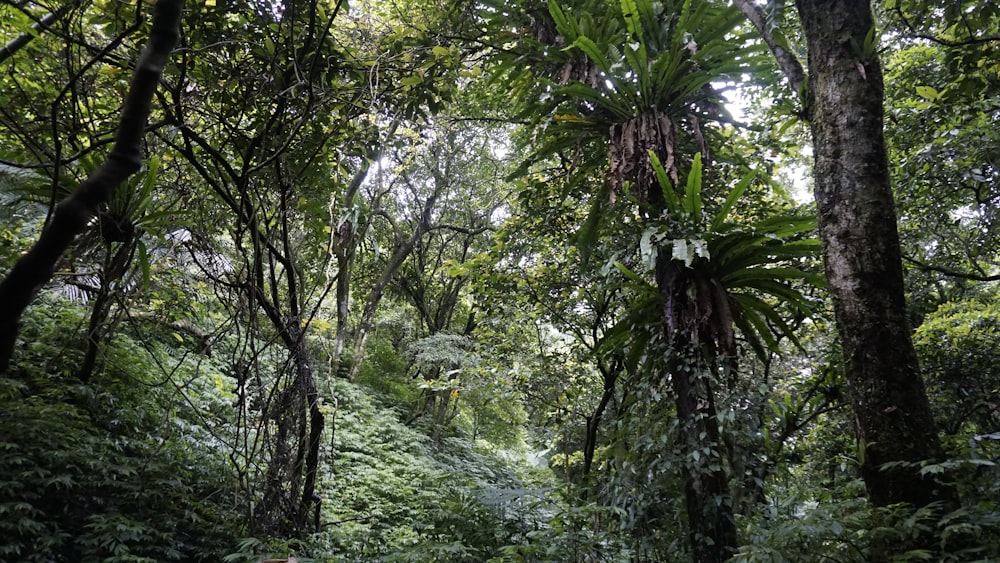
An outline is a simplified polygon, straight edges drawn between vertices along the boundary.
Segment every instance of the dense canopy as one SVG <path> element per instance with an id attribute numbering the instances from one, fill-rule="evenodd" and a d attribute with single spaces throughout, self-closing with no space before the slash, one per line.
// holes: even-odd
<path id="1" fill-rule="evenodd" d="M 766 0 L 205 0 L 3 0 L 0 17 L 0 561 L 806 562 L 985 561 L 1000 559 L 1000 248 L 1000 5 L 969 0 Z"/>

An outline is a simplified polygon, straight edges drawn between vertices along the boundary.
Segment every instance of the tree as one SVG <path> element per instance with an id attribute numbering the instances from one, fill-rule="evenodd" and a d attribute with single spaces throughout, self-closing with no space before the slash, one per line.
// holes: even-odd
<path id="1" fill-rule="evenodd" d="M 844 350 L 848 379 L 865 454 L 862 467 L 869 496 L 877 507 L 906 501 L 918 507 L 939 500 L 950 506 L 957 500 L 952 487 L 922 477 L 917 463 L 942 459 L 942 452 L 919 370 L 906 315 L 896 218 L 883 133 L 883 88 L 881 68 L 876 49 L 876 33 L 869 2 L 837 2 L 834 6 L 803 0 L 797 3 L 809 48 L 809 108 L 814 142 L 816 199 L 827 272 Z M 882 464 L 895 461 L 912 463 L 884 471 Z"/>
<path id="2" fill-rule="evenodd" d="M 881 88 L 871 16 L 857 0 L 741 3 L 757 34 L 722 0 L 388 0 L 226 0 L 184 9 L 182 43 L 158 81 L 138 149 L 155 157 L 100 200 L 23 319 L 12 365 L 0 381 L 0 529 L 14 540 L 0 545 L 0 557 L 43 558 L 260 559 L 294 556 L 326 560 L 751 561 L 936 557 L 944 562 L 994 556 L 997 549 L 997 378 L 988 348 L 997 344 L 995 232 L 996 5 L 887 0 L 878 16 L 891 27 L 877 53 L 887 65 L 887 142 L 878 138 Z M 0 121 L 0 260 L 12 265 L 55 220 L 46 214 L 106 159 L 139 45 L 150 29 L 141 3 L 13 0 L 0 4 Z M 933 414 L 946 430 L 944 461 L 897 449 L 898 432 L 932 431 L 914 424 L 913 366 L 873 374 L 884 358 L 912 365 L 912 353 L 871 347 L 904 347 L 910 318 Z M 809 142 L 795 123 L 808 117 L 815 135 L 820 221 L 774 180 Z M 863 491 L 868 486 L 952 482 L 966 503 L 943 518 L 948 489 L 923 506 L 889 504 L 900 489 Z M 819 227 L 836 291 L 839 341 L 821 279 Z M 727 91 L 750 92 L 751 107 L 736 119 L 726 112 Z M 891 245 L 892 207 L 900 217 L 906 280 L 899 275 L 900 244 Z M 859 417 L 842 409 L 845 358 Z M 895 201 L 885 198 L 890 175 L 904 188 Z M 849 428 L 859 419 L 866 440 L 859 449 Z M 792 84 L 783 88 L 765 44 Z M 809 42 L 810 73 L 795 59 Z M 910 282 L 911 308 L 902 308 L 902 281 Z"/>
<path id="3" fill-rule="evenodd" d="M 856 0 L 829 2 L 799 0 L 796 4 L 807 44 L 809 75 L 804 88 L 802 66 L 773 38 L 760 7 L 748 1 L 737 2 L 767 41 L 793 87 L 802 93 L 803 114 L 809 119 L 813 138 L 815 195 L 826 270 L 844 353 L 847 377 L 862 447 L 862 472 L 870 500 L 875 507 L 907 502 L 919 508 L 938 501 L 951 508 L 958 502 L 953 487 L 920 474 L 919 463 L 941 461 L 943 454 L 920 374 L 906 313 L 899 239 L 883 127 L 883 77 L 877 49 L 877 34 L 869 1 Z"/>
<path id="4" fill-rule="evenodd" d="M 585 3 L 578 17 L 555 2 L 549 2 L 552 29 L 536 18 L 534 32 L 551 43 L 570 45 L 549 59 L 544 49 L 536 68 L 551 80 L 542 94 L 528 93 L 529 111 L 548 128 L 533 158 L 558 157 L 571 164 L 564 173 L 570 178 L 602 173 L 607 187 L 600 197 L 635 202 L 645 230 L 639 246 L 652 272 L 655 299 L 641 299 L 642 304 L 657 303 L 659 330 L 648 353 L 653 367 L 646 377 L 670 382 L 686 462 L 682 465 L 692 557 L 697 561 L 722 561 L 734 551 L 737 539 L 714 387 L 737 372 L 736 326 L 759 351 L 762 339 L 773 344 L 772 331 L 786 333 L 790 331 L 763 295 L 779 296 L 796 309 L 809 310 L 809 304 L 784 283 L 793 278 L 812 279 L 794 268 L 756 270 L 763 263 L 780 262 L 790 256 L 759 241 L 754 228 L 779 240 L 809 229 L 809 221 L 785 218 L 728 233 L 727 214 L 754 178 L 747 178 L 733 186 L 718 215 L 704 216 L 703 171 L 719 137 L 705 123 L 727 120 L 712 82 L 733 79 L 753 64 L 752 55 L 736 60 L 729 55 L 740 46 L 740 39 L 731 35 L 739 13 L 706 3 L 656 4 L 645 2 L 613 4 Z M 597 198 L 592 217 L 581 229 L 577 242 L 585 261 L 604 205 Z M 811 252 L 810 248 L 788 244 L 786 252 Z M 705 185 L 721 184 L 722 175 L 704 180 Z M 787 232 L 776 226 L 787 221 Z"/>
<path id="5" fill-rule="evenodd" d="M 159 0 L 156 5 L 149 41 L 137 61 L 128 95 L 124 102 L 114 146 L 105 163 L 95 170 L 72 194 L 57 205 L 47 226 L 32 249 L 17 262 L 0 284 L 0 373 L 6 373 L 15 346 L 21 314 L 44 283 L 50 279 L 57 262 L 76 237 L 91 221 L 102 205 L 110 201 L 117 186 L 142 167 L 142 142 L 154 94 L 171 52 L 179 37 L 180 16 L 183 4 L 181 0 Z"/>
<path id="6" fill-rule="evenodd" d="M 419 146 L 396 170 L 400 180 L 396 205 L 401 208 L 399 219 L 414 225 L 417 234 L 410 252 L 394 279 L 392 287 L 415 311 L 423 335 L 432 348 L 435 340 L 445 344 L 442 350 L 448 350 L 450 340 L 468 341 L 476 330 L 478 311 L 469 294 L 468 283 L 472 277 L 470 261 L 482 252 L 493 228 L 492 215 L 506 198 L 506 191 L 499 175 L 500 164 L 491 153 L 490 141 L 475 124 L 453 121 L 443 123 L 426 133 L 426 146 Z M 445 425 L 457 412 L 461 387 L 473 381 L 464 361 L 455 361 L 455 355 L 444 353 L 450 361 L 424 362 L 412 377 L 422 379 L 422 397 L 413 417 L 428 415 L 432 418 L 432 434 L 436 441 Z M 437 202 L 432 213 L 424 218 L 406 207 L 418 208 L 430 192 Z M 437 117 L 443 122 L 448 117 L 441 115 Z"/>
<path id="7" fill-rule="evenodd" d="M 580 17 L 550 1 L 548 17 L 535 19 L 535 33 L 547 42 L 571 45 L 570 54 L 537 65 L 538 71 L 551 77 L 554 95 L 541 94 L 544 106 L 532 108 L 537 117 L 556 119 L 566 124 L 539 146 L 538 157 L 548 157 L 572 146 L 589 166 L 604 168 L 611 200 L 627 197 L 632 189 L 645 220 L 653 223 L 669 213 L 666 196 L 686 173 L 688 149 L 709 154 L 700 119 L 720 117 L 717 94 L 709 84 L 741 68 L 723 55 L 732 47 L 724 37 L 736 21 L 731 11 L 710 7 L 707 3 L 655 6 L 649 2 L 615 4 L 595 2 L 580 7 Z M 662 302 L 662 344 L 667 360 L 656 377 L 670 377 L 686 451 L 693 456 L 704 446 L 710 454 L 685 467 L 688 521 L 693 555 L 696 561 L 721 561 L 736 545 L 736 529 L 720 450 L 721 446 L 710 377 L 685 369 L 692 353 L 700 360 L 698 336 L 710 320 L 696 311 L 676 306 L 675 300 L 689 290 L 668 253 L 658 255 L 656 281 Z M 581 150 L 580 133 L 589 142 L 607 143 L 606 152 Z M 660 163 L 665 183 L 658 183 L 652 162 Z M 591 236 L 582 233 L 584 252 Z M 706 346 L 713 347 L 716 335 L 712 334 Z"/>

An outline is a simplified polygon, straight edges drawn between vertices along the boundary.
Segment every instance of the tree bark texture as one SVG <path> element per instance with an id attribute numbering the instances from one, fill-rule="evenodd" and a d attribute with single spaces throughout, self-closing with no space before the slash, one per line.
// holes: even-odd
<path id="1" fill-rule="evenodd" d="M 870 500 L 875 507 L 907 502 L 920 507 L 935 501 L 957 502 L 955 490 L 919 473 L 919 466 L 880 468 L 889 462 L 941 461 L 943 454 L 919 369 L 906 314 L 900 247 L 883 130 L 883 78 L 876 50 L 871 44 L 873 18 L 869 0 L 796 0 L 808 46 L 809 91 L 814 152 L 815 195 L 826 270 L 845 358 L 846 372 L 863 451 L 862 473 Z"/>
<path id="2" fill-rule="evenodd" d="M 58 261 L 73 241 L 87 226 L 97 213 L 100 206 L 110 200 L 117 186 L 142 167 L 142 142 L 153 96 L 173 48 L 178 40 L 183 0 L 159 0 L 155 5 L 152 27 L 149 39 L 136 64 L 127 96 L 124 103 L 114 146 L 106 161 L 78 186 L 74 192 L 56 206 L 51 219 L 31 249 L 17 261 L 0 284 L 0 373 L 7 372 L 18 334 L 21 315 L 44 284 L 50 280 Z"/>
<path id="3" fill-rule="evenodd" d="M 305 533 L 316 530 L 313 515 L 318 510 L 321 499 L 316 491 L 321 441 L 324 421 L 312 367 L 313 360 L 304 342 L 304 335 L 298 318 L 292 318 L 287 322 L 281 335 L 289 351 L 294 377 L 277 395 L 275 401 L 269 407 L 269 415 L 274 421 L 276 428 L 262 498 L 252 514 L 251 529 L 256 533 L 271 533 L 301 538 Z"/>
<path id="4" fill-rule="evenodd" d="M 661 254 L 657 261 L 657 283 L 663 299 L 663 329 L 669 345 L 667 371 L 671 379 L 678 419 L 682 431 L 683 450 L 688 458 L 684 468 L 686 509 L 693 562 L 698 563 L 722 563 L 730 559 L 738 544 L 738 540 L 728 476 L 723 461 L 723 447 L 712 386 L 718 350 L 718 336 L 710 319 L 714 308 L 704 281 L 666 254 Z"/>

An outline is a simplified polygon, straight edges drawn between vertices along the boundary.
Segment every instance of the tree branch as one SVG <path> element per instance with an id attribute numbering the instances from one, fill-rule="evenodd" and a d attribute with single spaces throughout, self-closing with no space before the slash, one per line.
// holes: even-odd
<path id="1" fill-rule="evenodd" d="M 994 275 L 977 274 L 957 271 L 938 266 L 927 264 L 910 257 L 903 255 L 903 260 L 914 265 L 921 270 L 937 272 L 945 275 L 951 277 L 976 281 L 988 282 L 993 281 L 1000 281 L 1000 274 Z"/>
<path id="2" fill-rule="evenodd" d="M 4 47 L 0 48 L 0 64 L 15 54 L 43 31 L 47 30 L 50 26 L 61 18 L 72 9 L 76 7 L 76 2 L 68 2 L 52 12 L 44 16 L 31 26 L 31 31 L 24 32 L 8 42 Z"/>
<path id="3" fill-rule="evenodd" d="M 762 7 L 750 0 L 733 0 L 735 5 L 739 8 L 758 32 L 775 57 L 782 71 L 788 79 L 794 91 L 801 96 L 806 78 L 806 74 L 802 65 L 796 56 L 777 42 L 767 23 L 767 17 Z M 803 106 L 808 108 L 808 100 L 802 99 Z"/>
<path id="4" fill-rule="evenodd" d="M 140 169 L 142 164 L 142 142 L 153 96 L 173 48 L 178 40 L 183 0 L 159 0 L 155 6 L 150 37 L 136 65 L 129 91 L 122 107 L 121 118 L 114 146 L 106 161 L 81 183 L 72 194 L 57 205 L 52 218 L 30 250 L 19 259 L 0 284 L 0 374 L 7 371 L 19 330 L 20 317 L 40 289 L 52 276 L 57 262 L 76 237 L 89 224 L 102 204 L 109 201 L 118 185 Z"/>
<path id="5" fill-rule="evenodd" d="M 897 15 L 909 31 L 911 36 L 915 38 L 922 39 L 947 47 L 959 47 L 977 45 L 1000 41 L 1000 36 L 974 37 L 970 28 L 970 39 L 959 41 L 953 41 L 925 34 L 918 33 L 915 27 L 905 15 L 900 7 L 894 8 Z"/>

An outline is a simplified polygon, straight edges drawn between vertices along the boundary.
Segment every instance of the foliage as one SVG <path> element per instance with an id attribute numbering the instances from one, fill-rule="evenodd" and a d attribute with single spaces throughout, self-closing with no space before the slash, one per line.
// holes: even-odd
<path id="1" fill-rule="evenodd" d="M 669 253 L 670 259 L 683 264 L 685 268 L 703 270 L 706 279 L 716 280 L 735 304 L 732 322 L 739 328 L 758 357 L 765 358 L 767 349 L 774 350 L 777 345 L 775 335 L 794 338 L 794 334 L 773 305 L 781 301 L 793 314 L 810 315 L 818 306 L 791 284 L 800 281 L 815 287 L 822 287 L 825 282 L 817 273 L 810 271 L 809 259 L 815 257 L 819 249 L 819 240 L 802 237 L 815 230 L 815 220 L 811 217 L 793 214 L 781 215 L 746 224 L 732 220 L 731 213 L 755 178 L 752 174 L 744 177 L 729 191 L 721 207 L 711 215 L 704 212 L 701 155 L 696 153 L 682 196 L 678 197 L 672 184 L 655 153 L 649 152 L 665 201 L 665 219 L 661 224 L 647 228 L 640 243 L 642 262 L 647 270 L 652 269 L 660 253 Z"/>
<path id="2" fill-rule="evenodd" d="M 944 431 L 952 435 L 967 435 L 971 433 L 986 433 L 998 427 L 1000 413 L 996 407 L 1000 393 L 1000 373 L 996 372 L 1000 361 L 994 354 L 1000 344 L 1000 309 L 988 294 L 967 301 L 946 303 L 927 315 L 924 322 L 915 332 L 915 341 L 926 377 L 933 407 Z"/>
<path id="3" fill-rule="evenodd" d="M 897 198 L 904 251 L 909 263 L 908 282 L 914 326 L 920 324 L 923 315 L 948 301 L 961 299 L 974 292 L 975 281 L 988 279 L 995 273 L 996 237 L 997 168 L 994 155 L 1000 142 L 990 124 L 995 120 L 995 101 L 1000 93 L 995 54 L 996 42 L 979 40 L 996 34 L 996 24 L 989 19 L 996 7 L 958 2 L 947 4 L 936 18 L 919 18 L 929 7 L 902 0 L 886 13 L 887 23 L 899 32 L 887 46 L 887 133 L 894 179 L 899 187 Z"/>
<path id="4" fill-rule="evenodd" d="M 338 398 L 333 449 L 326 454 L 332 461 L 319 488 L 323 491 L 322 514 L 323 528 L 295 550 L 297 556 L 313 557 L 322 560 L 447 561 L 483 561 L 499 551 L 499 547 L 523 537 L 525 523 L 533 517 L 528 501 L 536 494 L 539 475 L 517 474 L 505 468 L 511 463 L 492 454 L 473 451 L 463 440 L 445 439 L 438 449 L 425 434 L 401 424 L 395 411 L 381 407 L 369 388 L 338 380 L 334 387 Z M 260 544 L 251 553 L 281 553 Z"/>
<path id="5" fill-rule="evenodd" d="M 61 302 L 62 313 L 48 316 L 38 311 L 28 317 L 27 335 L 35 341 L 21 353 L 16 379 L 3 377 L 0 425 L 4 455 L 0 463 L 0 509 L 4 540 L 2 557 L 30 561 L 213 561 L 225 553 L 229 539 L 240 530 L 243 506 L 235 501 L 236 483 L 230 479 L 225 450 L 209 427 L 206 412 L 217 411 L 225 399 L 214 392 L 212 364 L 181 362 L 166 380 L 156 380 L 157 362 L 173 362 L 163 350 L 145 350 L 126 338 L 109 345 L 106 371 L 89 386 L 72 382 L 73 358 L 59 337 L 80 321 L 80 307 Z M 196 404 L 185 403 L 172 381 L 201 389 Z"/>
<path id="6" fill-rule="evenodd" d="M 991 281 L 997 278 L 997 8 L 989 3 L 881 2 L 888 139 L 908 275 L 911 322 L 934 413 L 945 432 L 948 460 L 912 464 L 923 476 L 951 475 L 964 501 L 953 513 L 896 506 L 870 511 L 859 480 L 860 450 L 847 409 L 841 347 L 828 318 L 810 208 L 788 199 L 804 187 L 795 172 L 810 148 L 797 127 L 802 99 L 779 83 L 736 9 L 723 2 L 679 0 L 249 2 L 236 0 L 187 6 L 183 44 L 164 73 L 145 140 L 147 166 L 102 209 L 27 314 L 11 370 L 0 383 L 0 561 L 247 561 L 295 556 L 299 561 L 690 561 L 687 477 L 715 471 L 728 481 L 711 500 L 731 513 L 741 534 L 734 561 L 868 561 L 881 544 L 930 532 L 940 553 L 896 553 L 898 560 L 986 561 L 1000 558 L 999 458 L 1000 314 Z M 36 238 L 52 204 L 105 158 L 145 22 L 126 4 L 97 0 L 57 8 L 28 0 L 0 4 L 0 188 L 0 263 L 7 267 Z M 663 327 L 666 298 L 697 303 L 688 325 L 700 347 L 678 348 Z M 787 2 L 768 1 L 764 20 L 783 48 L 798 50 L 795 12 Z M 693 372 L 694 391 L 696 419 L 679 417 L 676 382 Z M 684 434 L 707 420 L 718 426 L 718 437 Z M 678 284 L 657 285 L 667 268 L 678 272 Z M 745 112 L 723 99 L 753 98 Z"/>

